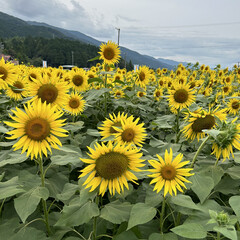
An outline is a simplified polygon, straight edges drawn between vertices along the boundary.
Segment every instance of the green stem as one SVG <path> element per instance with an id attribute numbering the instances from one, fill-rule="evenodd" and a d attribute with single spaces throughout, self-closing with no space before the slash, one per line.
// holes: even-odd
<path id="1" fill-rule="evenodd" d="M 217 166 L 219 161 L 219 159 L 217 159 L 215 163 L 215 166 Z"/>
<path id="2" fill-rule="evenodd" d="M 176 222 L 175 227 L 180 225 L 181 219 L 181 214 L 182 213 L 178 212 Z"/>
<path id="3" fill-rule="evenodd" d="M 97 217 L 94 217 L 93 222 L 93 230 L 92 237 L 93 235 L 93 240 L 96 240 L 97 238 Z M 95 202 L 98 206 L 99 202 L 99 196 L 97 195 L 95 199 Z"/>
<path id="4" fill-rule="evenodd" d="M 42 204 L 44 213 L 45 223 L 47 231 L 49 236 L 51 235 L 51 232 L 49 224 L 48 215 L 46 200 L 42 199 L 40 200 L 42 200 Z M 41 182 L 41 186 L 44 187 L 45 187 L 45 182 L 43 166 L 43 161 L 40 157 L 38 160 L 40 170 Z"/>
<path id="5" fill-rule="evenodd" d="M 218 240 L 222 239 L 220 237 L 221 235 L 218 231 L 217 234 L 217 240 Z"/>
<path id="6" fill-rule="evenodd" d="M 3 199 L 3 200 L 0 207 L 0 216 L 1 216 L 3 205 L 4 207 L 4 203 L 6 199 L 7 198 Z"/>
<path id="7" fill-rule="evenodd" d="M 178 108 L 177 112 L 178 110 L 176 117 L 176 141 L 174 142 L 178 143 L 180 138 L 181 132 L 180 133 L 179 122 L 180 111 Z"/>
<path id="8" fill-rule="evenodd" d="M 199 154 L 203 148 L 210 137 L 210 135 L 207 137 L 206 138 L 202 143 L 198 149 L 191 163 L 190 168 L 194 168 L 193 167 Z"/>
<path id="9" fill-rule="evenodd" d="M 104 103 L 105 115 L 103 116 L 107 117 L 107 92 L 105 92 L 104 95 Z M 107 88 L 107 74 L 105 75 L 104 88 Z"/>
<path id="10" fill-rule="evenodd" d="M 164 196 L 163 198 L 162 205 L 160 217 L 160 232 L 163 233 L 163 229 L 164 221 L 163 220 L 165 213 L 166 200 Z"/>

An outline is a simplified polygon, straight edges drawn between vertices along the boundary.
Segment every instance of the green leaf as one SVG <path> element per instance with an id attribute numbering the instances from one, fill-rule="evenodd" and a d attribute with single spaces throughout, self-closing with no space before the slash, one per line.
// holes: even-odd
<path id="1" fill-rule="evenodd" d="M 8 132 L 8 129 L 3 126 L 0 126 L 0 133 L 4 133 Z"/>
<path id="2" fill-rule="evenodd" d="M 74 195 L 77 190 L 79 190 L 79 185 L 68 183 L 67 182 L 64 186 L 63 190 L 61 194 L 58 194 L 56 195 L 59 200 L 64 201 L 68 200 Z"/>
<path id="3" fill-rule="evenodd" d="M 171 229 L 174 233 L 182 237 L 188 238 L 191 239 L 201 239 L 206 237 L 207 236 L 207 232 L 202 225 L 195 223 L 191 223 L 187 224 L 183 224 L 174 228 Z"/>
<path id="4" fill-rule="evenodd" d="M 193 202 L 190 196 L 181 194 L 179 194 L 175 196 L 170 198 L 170 202 L 176 205 L 187 208 L 191 209 L 200 210 L 198 206 Z"/>
<path id="5" fill-rule="evenodd" d="M 76 154 L 67 154 L 65 155 L 56 155 L 51 157 L 52 164 L 55 165 L 60 165 L 60 166 L 64 165 L 71 164 L 75 166 L 81 166 L 82 164 L 82 163 L 78 155 Z"/>
<path id="6" fill-rule="evenodd" d="M 210 166 L 208 167 L 202 171 L 201 170 L 201 174 L 208 176 L 212 178 L 214 182 L 214 186 L 215 186 L 219 183 L 221 179 L 224 174 L 224 171 L 221 166 Z"/>
<path id="7" fill-rule="evenodd" d="M 114 83 L 118 83 L 122 85 L 126 85 L 125 84 L 123 81 L 119 80 L 115 80 Z"/>
<path id="8" fill-rule="evenodd" d="M 155 217 L 157 210 L 154 208 L 144 203 L 136 203 L 132 208 L 130 214 L 130 218 L 128 223 L 128 227 L 127 230 L 128 230 L 133 227 L 137 225 L 146 223 L 153 219 Z"/>
<path id="9" fill-rule="evenodd" d="M 226 237 L 232 240 L 238 240 L 236 231 L 234 227 L 235 226 L 231 226 L 232 225 L 228 226 L 216 226 L 212 229 L 215 231 L 220 233 Z"/>
<path id="10" fill-rule="evenodd" d="M 18 151 L 18 153 L 14 152 L 16 153 L 12 153 L 7 156 L 8 157 L 3 160 L 0 160 L 0 167 L 2 167 L 8 164 L 14 164 L 23 162 L 28 159 L 27 158 L 27 157 L 25 153 L 24 154 L 20 154 L 21 152 L 22 151 Z"/>
<path id="11" fill-rule="evenodd" d="M 115 224 L 119 224 L 125 221 L 128 221 L 130 214 L 130 213 L 132 206 L 130 203 L 126 202 L 122 203 L 118 200 L 105 205 L 104 207 L 101 211 L 101 213 L 100 217 L 106 220 Z"/>
<path id="12" fill-rule="evenodd" d="M 5 142 L 0 142 L 0 147 L 9 147 L 14 145 L 17 141 L 18 140 L 13 140 L 15 141 Z"/>
<path id="13" fill-rule="evenodd" d="M 23 194 L 17 198 L 14 199 L 14 204 L 16 211 L 24 224 L 28 216 L 32 214 L 36 209 L 41 199 L 47 200 L 49 193 L 47 188 L 43 187 L 36 187 Z"/>
<path id="14" fill-rule="evenodd" d="M 216 138 L 221 132 L 221 131 L 214 129 L 209 129 L 211 130 L 205 129 L 201 131 L 204 132 L 208 134 L 214 138 Z"/>
<path id="15" fill-rule="evenodd" d="M 91 136 L 100 137 L 101 135 L 99 131 L 95 129 L 88 129 L 86 133 Z"/>
<path id="16" fill-rule="evenodd" d="M 99 210 L 97 204 L 92 202 L 88 202 L 82 206 L 78 204 L 76 204 L 68 206 L 64 206 L 61 217 L 59 219 L 55 225 L 56 226 L 78 226 L 88 222 L 94 217 L 98 216 L 99 214 Z"/>
<path id="17" fill-rule="evenodd" d="M 139 240 L 139 238 L 137 238 L 135 234 L 131 231 L 127 231 L 123 232 L 120 234 L 114 237 L 113 240 Z"/>
<path id="18" fill-rule="evenodd" d="M 90 61 L 92 61 L 99 60 L 100 56 L 97 56 L 91 59 L 87 61 L 89 62 Z"/>
<path id="19" fill-rule="evenodd" d="M 192 178 L 188 179 L 192 182 L 191 188 L 196 195 L 197 195 L 200 200 L 201 204 L 202 203 L 206 200 L 208 196 L 211 192 L 211 191 L 214 187 L 214 182 L 212 178 L 207 176 L 205 176 L 198 174 L 196 174 L 190 177 Z"/>
<path id="20" fill-rule="evenodd" d="M 158 233 L 154 233 L 152 234 L 151 234 L 148 240 L 178 240 L 178 238 L 176 234 L 172 233 L 162 234 Z"/>
<path id="21" fill-rule="evenodd" d="M 239 175 L 240 171 L 240 166 L 234 166 L 232 167 L 227 169 L 225 172 L 230 175 L 231 178 L 235 180 L 240 179 L 240 173 Z"/>
<path id="22" fill-rule="evenodd" d="M 216 219 L 218 215 L 216 211 L 210 210 L 209 209 L 209 214 L 211 218 Z"/>
<path id="23" fill-rule="evenodd" d="M 240 196 L 233 196 L 229 199 L 229 203 L 231 207 L 235 213 L 238 219 L 239 222 L 240 220 L 240 203 L 239 205 L 240 201 Z"/>
<path id="24" fill-rule="evenodd" d="M 106 92 L 108 92 L 111 90 L 106 88 L 102 88 L 100 89 L 92 89 L 88 91 L 88 95 L 89 94 L 86 99 L 87 102 L 92 100 L 96 100 L 95 101 Z"/>
<path id="25" fill-rule="evenodd" d="M 76 122 L 69 122 L 65 127 L 64 125 L 64 129 L 72 132 L 75 132 L 83 128 L 84 124 L 84 122 L 82 121 L 78 121 Z"/>
<path id="26" fill-rule="evenodd" d="M 22 239 L 27 240 L 47 240 L 47 238 L 45 232 L 43 231 L 38 230 L 34 228 L 28 227 L 27 228 L 21 229 L 15 234 L 13 234 L 15 235 L 8 240 L 18 240 Z"/>
<path id="27" fill-rule="evenodd" d="M 103 83 L 103 79 L 99 78 L 92 78 L 88 80 L 88 84 L 90 84 L 94 82 Z"/>
<path id="28" fill-rule="evenodd" d="M 20 186 L 19 181 L 17 176 L 5 182 L 0 182 L 0 199 L 4 199 L 8 197 L 15 196 L 13 195 L 26 191 Z"/>

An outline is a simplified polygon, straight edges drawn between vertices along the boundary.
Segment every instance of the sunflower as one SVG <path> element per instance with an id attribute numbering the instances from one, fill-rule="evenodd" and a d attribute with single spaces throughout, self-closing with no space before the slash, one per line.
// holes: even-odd
<path id="1" fill-rule="evenodd" d="M 139 168 L 144 166 L 145 164 L 141 163 L 145 160 L 141 160 L 142 153 L 139 153 L 140 149 L 134 148 L 127 146 L 118 144 L 114 146 L 110 140 L 106 146 L 103 142 L 101 145 L 97 143 L 95 149 L 89 148 L 90 154 L 88 154 L 90 158 L 88 159 L 80 159 L 85 163 L 89 164 L 88 166 L 81 170 L 82 174 L 78 177 L 80 178 L 88 175 L 88 177 L 85 181 L 84 184 L 87 188 L 91 187 L 90 192 L 95 190 L 99 185 L 99 193 L 103 196 L 108 188 L 111 195 L 115 195 L 116 190 L 120 195 L 124 190 L 124 185 L 128 190 L 129 188 L 127 180 L 136 183 L 137 178 L 132 171 L 137 172 L 142 171 Z"/>
<path id="2" fill-rule="evenodd" d="M 87 89 L 88 85 L 88 77 L 85 70 L 83 69 L 79 69 L 76 71 L 71 71 L 70 74 L 70 84 L 75 90 L 80 91 L 85 91 Z"/>
<path id="3" fill-rule="evenodd" d="M 11 115 L 9 116 L 16 122 L 4 122 L 9 126 L 15 128 L 14 130 L 8 132 L 7 134 L 12 135 L 7 139 L 17 139 L 19 138 L 18 142 L 13 145 L 14 150 L 22 149 L 22 153 L 27 151 L 27 156 L 31 155 L 31 160 L 35 155 L 35 158 L 42 157 L 42 152 L 47 158 L 47 150 L 51 151 L 51 147 L 59 149 L 58 145 L 62 145 L 57 137 L 65 137 L 67 131 L 61 128 L 64 124 L 64 120 L 58 120 L 64 114 L 59 111 L 56 111 L 56 106 L 47 105 L 45 101 L 43 104 L 39 98 L 38 102 L 33 102 L 32 104 L 24 105 L 25 112 L 16 107 L 16 110 L 11 110 L 15 115 L 15 117 Z"/>
<path id="4" fill-rule="evenodd" d="M 149 68 L 145 66 L 140 66 L 138 71 L 137 72 L 136 84 L 140 85 L 141 87 L 145 87 L 148 83 L 150 79 L 151 74 Z"/>
<path id="5" fill-rule="evenodd" d="M 235 122 L 237 119 L 236 117 L 231 123 L 223 122 L 222 123 L 222 124 L 218 129 L 220 132 L 213 141 L 212 150 L 213 150 L 212 154 L 216 154 L 215 155 L 218 160 L 222 154 L 223 161 L 225 161 L 227 157 L 229 160 L 230 152 L 232 155 L 234 159 L 233 149 L 233 145 L 236 149 L 240 150 L 240 124 L 236 124 Z"/>
<path id="6" fill-rule="evenodd" d="M 117 99 L 121 98 L 125 96 L 124 92 L 122 90 L 118 89 L 119 90 L 115 90 L 114 93 L 114 98 Z"/>
<path id="7" fill-rule="evenodd" d="M 45 102 L 48 104 L 55 105 L 62 107 L 67 98 L 68 85 L 67 82 L 57 79 L 59 78 L 48 77 L 48 75 L 44 75 L 41 79 L 37 80 L 37 79 L 32 81 L 34 82 L 28 84 L 29 96 L 33 96 L 33 98 L 29 101 L 38 101 L 38 99 L 41 99 L 42 103 Z"/>
<path id="8" fill-rule="evenodd" d="M 35 68 L 28 68 L 28 69 L 25 76 L 28 81 L 31 82 L 34 80 L 40 80 L 42 75 L 41 76 L 41 71 L 40 73 L 39 69 Z"/>
<path id="9" fill-rule="evenodd" d="M 100 46 L 100 52 L 98 52 L 100 55 L 100 60 L 101 58 L 104 62 L 105 63 L 109 65 L 114 64 L 119 62 L 120 58 L 120 50 L 118 45 L 111 41 L 108 41 L 107 44 L 102 43 Z"/>
<path id="10" fill-rule="evenodd" d="M 6 95 L 13 99 L 17 101 L 21 100 L 28 95 L 27 88 L 27 86 L 28 84 L 26 79 L 19 75 L 18 74 L 18 79 L 12 82 L 11 87 L 9 87 L 7 88 Z"/>
<path id="11" fill-rule="evenodd" d="M 189 173 L 189 172 L 194 169 L 190 168 L 181 168 L 189 163 L 189 161 L 185 161 L 181 162 L 183 157 L 183 154 L 178 154 L 172 161 L 173 155 L 171 147 L 169 154 L 167 150 L 165 152 L 165 156 L 164 160 L 161 156 L 157 155 L 158 159 L 159 160 L 149 160 L 149 163 L 155 168 L 153 169 L 148 170 L 154 174 L 148 175 L 148 176 L 152 178 L 153 178 L 150 183 L 151 184 L 156 183 L 153 190 L 157 190 L 157 193 L 161 191 L 164 186 L 164 195 L 165 197 L 168 192 L 170 195 L 174 195 L 171 193 L 177 194 L 177 189 L 181 192 L 183 192 L 181 186 L 185 188 L 186 189 L 184 182 L 186 182 L 191 183 L 184 177 L 194 175 L 193 173 Z"/>
<path id="12" fill-rule="evenodd" d="M 86 101 L 82 99 L 84 98 L 80 95 L 80 94 L 72 92 L 70 96 L 69 94 L 68 97 L 64 105 L 65 105 L 64 108 L 66 111 L 73 115 L 77 115 L 81 114 L 84 110 Z"/>
<path id="13" fill-rule="evenodd" d="M 191 89 L 190 88 L 189 84 L 183 84 L 175 83 L 174 86 L 174 90 L 169 90 L 170 94 L 170 95 L 168 99 L 170 107 L 174 106 L 177 109 L 188 108 L 195 100 L 195 96 L 194 94 L 195 90 Z"/>
<path id="14" fill-rule="evenodd" d="M 154 97 L 156 101 L 159 101 L 163 95 L 163 93 L 162 89 L 155 89 L 154 93 Z"/>
<path id="15" fill-rule="evenodd" d="M 101 130 L 100 133 L 102 137 L 102 139 L 105 139 L 111 136 L 113 136 L 114 133 L 118 133 L 117 132 L 114 128 L 115 127 L 122 127 L 122 121 L 125 121 L 127 118 L 127 114 L 118 112 L 117 116 L 113 113 L 114 114 L 109 114 L 109 118 L 105 118 L 107 119 L 104 121 L 102 126 L 98 127 Z"/>
<path id="16" fill-rule="evenodd" d="M 222 95 L 224 96 L 229 95 L 232 91 L 232 86 L 230 85 L 224 85 L 222 88 Z"/>
<path id="17" fill-rule="evenodd" d="M 236 115 L 236 113 L 237 115 L 240 109 L 240 100 L 236 98 L 232 98 L 232 100 L 231 98 L 227 105 L 228 109 L 227 107 L 228 113 Z"/>
<path id="18" fill-rule="evenodd" d="M 118 128 L 114 126 L 112 127 L 118 132 L 113 134 L 115 136 L 115 140 L 117 143 L 142 146 L 142 144 L 145 139 L 147 135 L 145 132 L 145 128 L 143 128 L 144 123 L 138 124 L 138 123 L 140 119 L 138 117 L 134 122 L 133 116 L 131 116 L 126 119 L 126 120 L 123 121 L 122 119 L 121 123 L 122 127 L 120 128 Z"/>
<path id="19" fill-rule="evenodd" d="M 140 91 L 137 92 L 137 97 L 141 98 L 142 97 L 146 96 L 146 92 Z"/>
<path id="20" fill-rule="evenodd" d="M 8 86 L 8 84 L 12 84 L 12 83 L 16 77 L 14 65 L 10 63 L 5 63 L 5 60 L 2 58 L 0 62 L 0 84 L 2 88 L 2 89 L 6 89 Z"/>
<path id="21" fill-rule="evenodd" d="M 202 138 L 205 137 L 205 132 L 201 131 L 204 130 L 209 130 L 215 128 L 217 124 L 217 118 L 220 120 L 224 120 L 226 119 L 226 115 L 225 111 L 227 110 L 223 109 L 218 111 L 219 107 L 214 110 L 209 109 L 209 111 L 208 112 L 204 110 L 200 109 L 194 112 L 189 112 L 188 115 L 189 118 L 188 121 L 189 124 L 183 128 L 183 132 L 186 138 L 189 139 L 194 140 L 196 137 L 198 141 Z"/>

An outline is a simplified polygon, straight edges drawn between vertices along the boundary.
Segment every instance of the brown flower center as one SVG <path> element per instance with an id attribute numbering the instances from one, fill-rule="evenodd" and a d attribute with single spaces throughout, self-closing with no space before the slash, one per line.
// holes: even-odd
<path id="1" fill-rule="evenodd" d="M 121 122 L 117 122 L 113 124 L 110 129 L 110 133 L 117 133 L 117 131 L 112 127 L 122 127 L 122 126 Z"/>
<path id="2" fill-rule="evenodd" d="M 210 115 L 206 115 L 206 116 L 202 118 L 198 118 L 193 122 L 192 127 L 193 132 L 199 133 L 202 132 L 203 129 L 211 129 L 215 124 L 215 119 L 214 117 Z"/>
<path id="3" fill-rule="evenodd" d="M 232 108 L 235 109 L 239 109 L 240 106 L 239 101 L 235 101 L 233 102 L 232 103 Z"/>
<path id="4" fill-rule="evenodd" d="M 52 84 L 46 84 L 42 85 L 38 90 L 37 96 L 41 99 L 42 103 L 44 103 L 46 101 L 47 104 L 52 103 L 57 99 L 58 93 L 58 89 Z"/>
<path id="5" fill-rule="evenodd" d="M 103 54 L 104 58 L 108 60 L 112 60 L 114 58 L 115 54 L 114 50 L 110 47 L 107 47 L 103 52 Z"/>
<path id="6" fill-rule="evenodd" d="M 40 141 L 46 139 L 47 135 L 48 137 L 50 133 L 50 125 L 48 121 L 44 119 L 40 118 L 36 118 L 29 120 L 26 124 L 25 129 L 26 133 L 29 138 L 33 140 Z"/>
<path id="7" fill-rule="evenodd" d="M 156 97 L 159 97 L 161 95 L 160 92 L 161 91 L 156 91 L 156 95 L 155 93 Z"/>
<path id="8" fill-rule="evenodd" d="M 29 76 L 29 80 L 32 81 L 34 81 L 31 79 L 37 79 L 37 75 L 35 73 L 31 73 Z"/>
<path id="9" fill-rule="evenodd" d="M 141 71 L 139 74 L 139 79 L 140 81 L 144 81 L 146 77 L 145 73 Z"/>
<path id="10" fill-rule="evenodd" d="M 176 102 L 180 103 L 184 103 L 188 100 L 189 96 L 188 91 L 184 89 L 178 89 L 180 90 L 176 90 L 174 94 L 174 98 Z"/>
<path id="11" fill-rule="evenodd" d="M 24 86 L 23 85 L 20 81 L 16 81 L 13 85 L 13 86 L 16 87 L 11 90 L 15 93 L 21 93 Z"/>
<path id="12" fill-rule="evenodd" d="M 125 142 L 130 142 L 134 139 L 135 133 L 133 130 L 134 129 L 129 128 L 123 131 L 121 137 L 122 135 L 122 140 Z"/>
<path id="13" fill-rule="evenodd" d="M 75 75 L 72 80 L 72 82 L 75 84 L 73 85 L 80 86 L 83 84 L 84 80 L 82 76 L 80 75 Z"/>
<path id="14" fill-rule="evenodd" d="M 223 90 L 225 93 L 228 92 L 229 88 L 230 87 L 226 86 L 223 88 Z"/>
<path id="15" fill-rule="evenodd" d="M 0 66 L 0 78 L 3 78 L 1 79 L 6 80 L 7 76 L 8 76 L 8 72 L 4 67 Z M 1 77 L 1 75 L 2 75 L 2 76 Z"/>
<path id="16" fill-rule="evenodd" d="M 70 99 L 69 104 L 69 106 L 73 109 L 75 109 L 79 107 L 80 103 L 81 102 L 77 99 L 74 98 Z"/>
<path id="17" fill-rule="evenodd" d="M 175 167 L 171 165 L 166 165 L 162 167 L 161 170 L 161 175 L 163 179 L 168 180 L 173 180 L 176 176 L 177 173 Z"/>
<path id="18" fill-rule="evenodd" d="M 143 97 L 144 96 L 143 92 L 140 92 L 139 95 L 139 97 Z"/>
<path id="19" fill-rule="evenodd" d="M 98 175 L 105 179 L 114 179 L 123 175 L 126 171 L 128 167 L 128 161 L 129 161 L 126 155 L 116 152 L 110 152 L 103 155 L 102 155 L 97 159 L 96 160 L 96 170 Z"/>

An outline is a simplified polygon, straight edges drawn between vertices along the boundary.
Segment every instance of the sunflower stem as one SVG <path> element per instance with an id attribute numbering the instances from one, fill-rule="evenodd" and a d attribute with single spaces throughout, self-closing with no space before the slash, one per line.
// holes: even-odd
<path id="1" fill-rule="evenodd" d="M 160 217 L 160 233 L 164 234 L 163 233 L 163 229 L 164 221 L 163 220 L 165 213 L 166 200 L 164 196 L 163 198 L 162 205 Z"/>
<path id="2" fill-rule="evenodd" d="M 180 111 L 178 108 L 176 118 L 176 141 L 174 142 L 178 143 L 180 138 L 181 132 L 180 133 L 179 122 Z"/>
<path id="3" fill-rule="evenodd" d="M 93 240 L 96 240 L 97 238 L 97 230 L 96 232 L 97 228 L 97 217 L 94 217 L 93 222 L 93 230 L 92 237 L 93 235 Z M 98 206 L 99 202 L 99 196 L 97 195 L 95 199 L 95 202 Z"/>
<path id="4" fill-rule="evenodd" d="M 219 161 L 219 158 L 218 158 L 215 163 L 215 166 L 217 166 Z"/>
<path id="5" fill-rule="evenodd" d="M 195 155 L 191 163 L 190 168 L 193 168 L 197 158 L 199 154 L 203 148 L 210 137 L 210 136 L 209 134 L 207 138 L 206 136 L 206 139 L 202 142 Z"/>
<path id="6" fill-rule="evenodd" d="M 107 92 L 105 92 L 104 95 L 104 108 L 105 110 L 104 115 L 106 119 L 107 113 Z M 107 74 L 105 74 L 104 88 L 107 88 Z"/>
<path id="7" fill-rule="evenodd" d="M 51 235 L 51 230 L 49 225 L 48 214 L 46 200 L 44 200 L 43 198 L 41 199 L 44 213 L 45 223 L 47 231 L 49 236 Z M 43 162 L 42 158 L 39 157 L 38 160 L 39 167 L 40 171 L 41 181 L 41 186 L 44 187 L 45 187 L 45 176 L 43 168 Z"/>
<path id="8" fill-rule="evenodd" d="M 220 240 L 221 239 L 220 235 L 221 236 L 220 232 L 217 232 L 217 240 Z"/>

